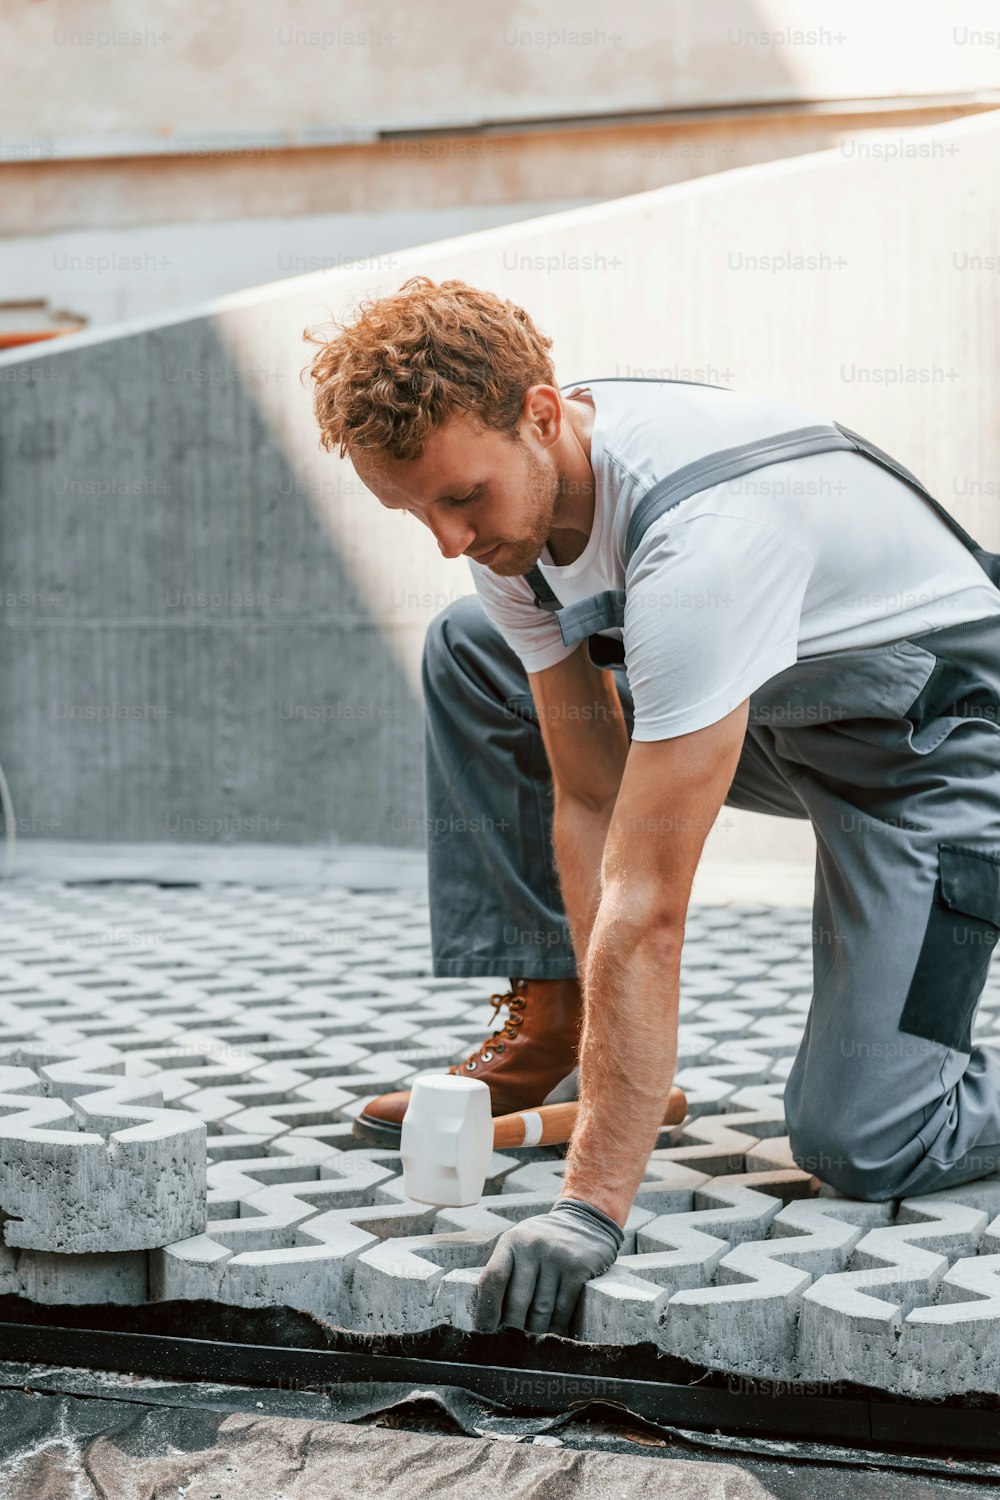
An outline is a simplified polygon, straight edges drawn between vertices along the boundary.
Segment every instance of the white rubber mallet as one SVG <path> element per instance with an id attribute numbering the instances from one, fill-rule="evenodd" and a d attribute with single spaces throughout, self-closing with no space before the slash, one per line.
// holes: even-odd
<path id="1" fill-rule="evenodd" d="M 409 1103 L 402 1121 L 400 1147 L 405 1193 L 412 1200 L 443 1206 L 469 1206 L 481 1200 L 493 1149 L 563 1143 L 571 1138 L 578 1114 L 577 1100 L 492 1118 L 490 1089 L 484 1082 L 450 1074 L 422 1073 L 412 1080 Z M 687 1102 L 683 1091 L 674 1085 L 670 1092 L 663 1125 L 680 1123 L 687 1115 Z"/>

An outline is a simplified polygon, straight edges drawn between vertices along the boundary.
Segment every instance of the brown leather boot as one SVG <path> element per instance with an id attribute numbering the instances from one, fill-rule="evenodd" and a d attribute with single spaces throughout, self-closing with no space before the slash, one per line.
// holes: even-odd
<path id="1" fill-rule="evenodd" d="M 504 1004 L 510 1011 L 501 1029 L 493 1032 L 463 1060 L 448 1067 L 448 1074 L 480 1079 L 490 1087 L 492 1116 L 540 1106 L 546 1094 L 575 1067 L 582 1017 L 582 998 L 576 977 L 553 980 L 512 979 L 510 991 L 489 996 L 496 1017 Z M 371 1144 L 399 1148 L 402 1119 L 409 1102 L 410 1090 L 388 1093 L 371 1100 L 354 1121 L 353 1134 Z"/>

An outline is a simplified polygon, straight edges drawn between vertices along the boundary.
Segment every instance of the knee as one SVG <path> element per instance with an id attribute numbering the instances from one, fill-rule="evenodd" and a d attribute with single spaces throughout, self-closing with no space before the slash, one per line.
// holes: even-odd
<path id="1" fill-rule="evenodd" d="M 466 648 L 484 643 L 489 633 L 495 629 L 485 611 L 478 595 L 469 595 L 453 600 L 430 621 L 424 640 L 422 666 L 425 687 L 431 685 L 440 674 L 454 669 L 456 663 L 466 652 Z"/>
<path id="2" fill-rule="evenodd" d="M 896 1168 L 877 1153 L 877 1141 L 864 1139 L 864 1133 L 840 1122 L 817 1118 L 799 1120 L 789 1131 L 791 1154 L 795 1164 L 844 1196 L 853 1199 L 878 1202 L 899 1196 Z"/>

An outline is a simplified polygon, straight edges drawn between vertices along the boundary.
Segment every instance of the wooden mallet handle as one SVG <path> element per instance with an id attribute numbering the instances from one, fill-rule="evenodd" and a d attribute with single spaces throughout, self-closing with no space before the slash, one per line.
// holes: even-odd
<path id="1" fill-rule="evenodd" d="M 534 1146 L 565 1143 L 571 1139 L 576 1122 L 579 1105 L 577 1100 L 564 1103 L 542 1106 L 537 1109 L 517 1112 L 494 1118 L 494 1149 L 500 1149 L 518 1146 Z M 662 1125 L 680 1124 L 687 1115 L 687 1101 L 683 1090 L 675 1085 L 671 1089 Z"/>

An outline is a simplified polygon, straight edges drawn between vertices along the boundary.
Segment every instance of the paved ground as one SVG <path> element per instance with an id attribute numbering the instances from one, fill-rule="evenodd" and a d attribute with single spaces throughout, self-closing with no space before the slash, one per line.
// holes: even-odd
<path id="1" fill-rule="evenodd" d="M 0 1290 L 51 1303 L 206 1297 L 252 1308 L 285 1302 L 350 1328 L 406 1332 L 445 1323 L 469 1327 L 477 1271 L 508 1224 L 549 1206 L 558 1193 L 563 1159 L 553 1150 L 494 1153 L 486 1197 L 472 1209 L 438 1210 L 405 1198 L 396 1153 L 361 1147 L 349 1124 L 365 1099 L 448 1062 L 483 1038 L 491 1012 L 486 998 L 508 980 L 438 980 L 429 974 L 426 903 L 416 857 L 327 861 L 308 878 L 290 855 L 280 886 L 246 885 L 208 858 L 192 885 L 190 855 L 165 870 L 146 854 L 89 865 L 28 859 L 0 892 L 4 940 L 0 967 L 0 1208 L 5 1216 Z M 848 1380 L 918 1396 L 1000 1387 L 1000 1177 L 928 1197 L 878 1204 L 843 1200 L 794 1167 L 789 1156 L 780 1096 L 810 998 L 809 909 L 745 902 L 692 908 L 684 957 L 679 1080 L 691 1101 L 688 1121 L 661 1134 L 614 1269 L 586 1288 L 580 1336 L 599 1345 L 653 1340 L 665 1351 L 741 1375 L 829 1383 Z M 982 1005 L 976 1038 L 999 1032 L 1000 973 L 993 975 Z"/>

